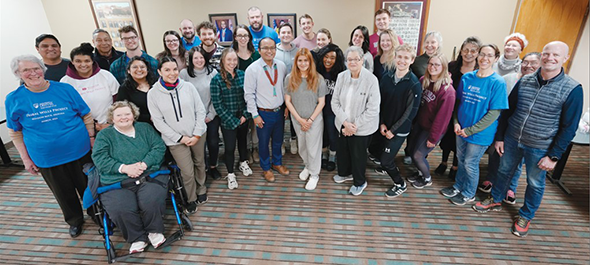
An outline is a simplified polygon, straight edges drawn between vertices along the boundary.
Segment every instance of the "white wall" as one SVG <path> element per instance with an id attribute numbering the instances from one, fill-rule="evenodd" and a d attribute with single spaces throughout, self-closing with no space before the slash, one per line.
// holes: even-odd
<path id="1" fill-rule="evenodd" d="M 569 73 L 570 76 L 576 80 L 581 83 L 584 89 L 584 113 L 590 106 L 589 102 L 590 94 L 590 78 L 589 74 L 590 64 L 589 60 L 590 58 L 590 47 L 589 43 L 590 39 L 590 20 L 587 18 L 581 38 L 579 42 L 573 58 Z"/>
<path id="2" fill-rule="evenodd" d="M 1 116 L 5 116 L 5 108 L 4 103 L 6 95 L 19 86 L 19 83 L 10 70 L 10 61 L 14 56 L 24 54 L 33 54 L 39 56 L 34 45 L 34 39 L 39 35 L 43 33 L 50 33 L 51 29 L 41 0 L 16 0 L 12 1 L 0 0 L 0 66 L 0 109 Z M 0 137 L 7 143 L 9 139 L 5 123 L 0 126 Z"/>

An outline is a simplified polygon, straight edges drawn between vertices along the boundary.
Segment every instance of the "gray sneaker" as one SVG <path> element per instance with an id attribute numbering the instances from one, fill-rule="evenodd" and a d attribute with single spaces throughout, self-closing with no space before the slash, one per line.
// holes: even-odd
<path id="1" fill-rule="evenodd" d="M 368 185 L 366 181 L 365 182 L 364 184 L 360 186 L 356 186 L 354 185 L 350 187 L 349 193 L 355 196 L 361 195 L 364 190 Z"/>
<path id="2" fill-rule="evenodd" d="M 352 181 L 353 179 L 352 175 L 342 176 L 338 175 L 334 175 L 333 179 L 335 183 L 343 183 L 347 181 Z"/>
<path id="3" fill-rule="evenodd" d="M 455 196 L 449 199 L 451 203 L 455 204 L 456 205 L 464 205 L 469 202 L 473 202 L 475 199 L 475 197 L 471 197 L 471 198 L 466 197 L 460 193 Z"/>
<path id="4" fill-rule="evenodd" d="M 451 198 L 456 196 L 456 195 L 460 193 L 460 191 L 455 189 L 453 186 L 449 186 L 451 187 L 444 188 L 440 190 L 440 193 L 447 198 Z"/>

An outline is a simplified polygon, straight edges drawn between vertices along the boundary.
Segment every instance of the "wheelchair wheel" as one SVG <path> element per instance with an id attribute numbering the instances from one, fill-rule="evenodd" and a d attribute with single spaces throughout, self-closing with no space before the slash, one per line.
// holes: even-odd
<path id="1" fill-rule="evenodd" d="M 194 228 L 192 222 L 188 217 L 186 214 L 182 213 L 181 216 L 182 222 L 186 230 L 191 231 L 193 231 Z"/>

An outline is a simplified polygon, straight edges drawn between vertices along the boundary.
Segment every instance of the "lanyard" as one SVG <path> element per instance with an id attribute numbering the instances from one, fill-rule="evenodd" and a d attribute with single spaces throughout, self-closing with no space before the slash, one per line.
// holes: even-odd
<path id="1" fill-rule="evenodd" d="M 273 65 L 274 73 L 274 81 L 271 77 L 269 71 L 268 73 L 268 69 L 267 65 L 264 65 L 263 68 L 267 77 L 269 81 L 273 87 L 273 96 L 275 97 L 277 96 L 276 92 L 276 88 L 275 85 L 277 84 L 278 74 L 277 65 L 275 64 Z"/>

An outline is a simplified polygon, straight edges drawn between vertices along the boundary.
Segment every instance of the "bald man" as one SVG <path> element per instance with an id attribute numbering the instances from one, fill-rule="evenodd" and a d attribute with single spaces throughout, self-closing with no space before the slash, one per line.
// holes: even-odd
<path id="1" fill-rule="evenodd" d="M 188 52 L 191 48 L 192 48 L 201 44 L 201 40 L 199 38 L 196 34 L 195 27 L 194 23 L 189 19 L 183 19 L 180 24 L 180 26 L 179 31 L 182 33 L 183 37 L 181 38 L 183 45 Z"/>
<path id="2" fill-rule="evenodd" d="M 535 73 L 523 76 L 510 93 L 509 100 L 509 109 L 503 111 L 500 117 L 496 138 L 495 148 L 501 158 L 498 176 L 492 189 L 490 197 L 474 205 L 473 209 L 479 212 L 498 211 L 502 210 L 502 200 L 506 194 L 515 170 L 523 158 L 526 164 L 527 176 L 527 186 L 523 204 L 512 226 L 511 231 L 516 236 L 523 237 L 527 235 L 530 223 L 541 203 L 545 187 L 546 172 L 553 169 L 574 136 L 582 113 L 583 105 L 583 90 L 581 84 L 564 73 L 563 65 L 569 58 L 569 47 L 561 41 L 553 41 L 544 46 L 541 56 L 541 67 Z"/>

